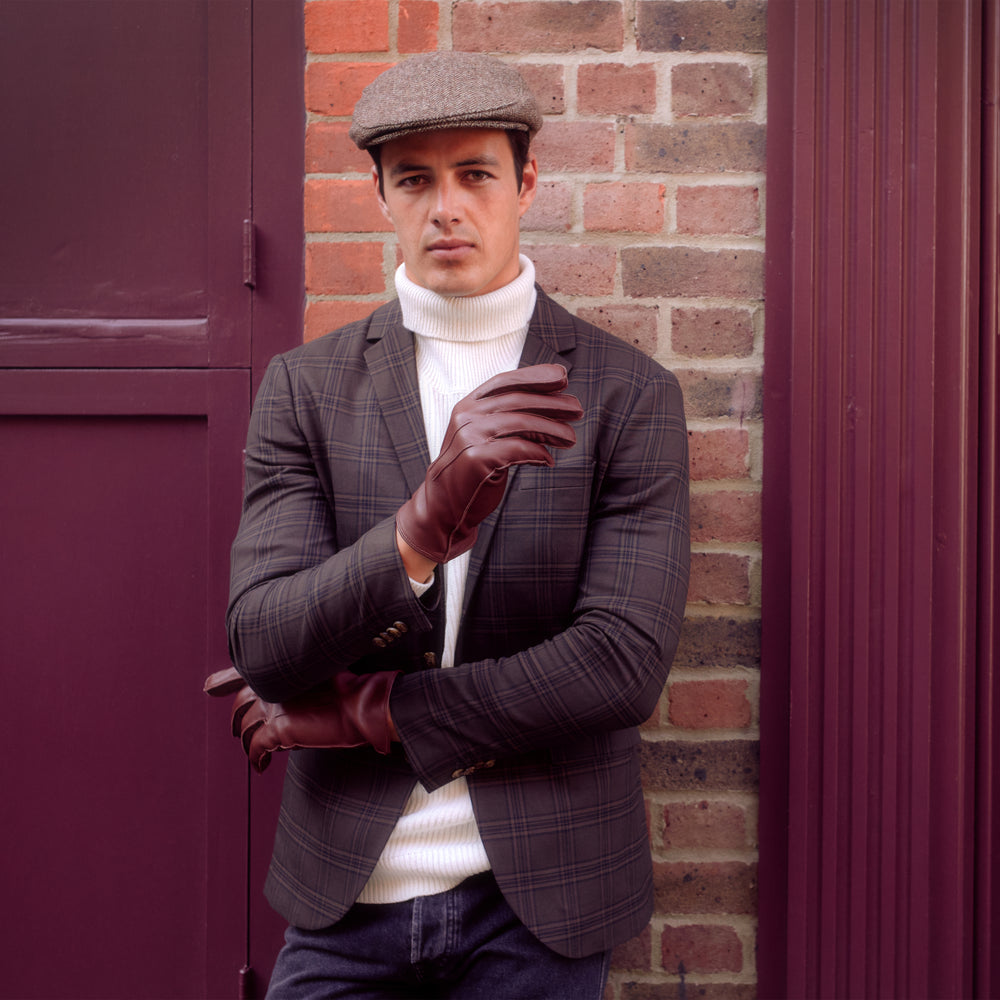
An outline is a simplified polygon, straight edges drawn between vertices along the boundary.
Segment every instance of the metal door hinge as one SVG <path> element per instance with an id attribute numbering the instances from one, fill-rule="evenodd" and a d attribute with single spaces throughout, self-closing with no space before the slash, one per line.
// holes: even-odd
<path id="1" fill-rule="evenodd" d="M 255 227 L 252 219 L 244 219 L 243 224 L 243 284 L 250 288 L 254 288 L 256 284 L 256 248 Z"/>

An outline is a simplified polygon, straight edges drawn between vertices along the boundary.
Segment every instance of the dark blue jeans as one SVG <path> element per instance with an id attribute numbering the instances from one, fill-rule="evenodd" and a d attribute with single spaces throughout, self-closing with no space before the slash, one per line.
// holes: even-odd
<path id="1" fill-rule="evenodd" d="M 490 873 L 468 879 L 453 890 L 400 903 L 380 905 L 356 904 L 339 923 L 315 932 L 289 927 L 266 994 L 270 1000 L 386 1000 L 390 998 L 432 1000 L 601 1000 L 608 974 L 609 952 L 580 959 L 563 958 L 543 945 L 523 926 L 507 904 Z"/>

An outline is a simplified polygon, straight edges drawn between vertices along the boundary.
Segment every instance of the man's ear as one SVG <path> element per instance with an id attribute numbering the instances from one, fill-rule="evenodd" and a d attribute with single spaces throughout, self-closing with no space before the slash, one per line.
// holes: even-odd
<path id="1" fill-rule="evenodd" d="M 394 226 L 394 221 L 380 189 L 378 169 L 373 164 L 371 172 L 374 190 L 381 212 L 388 222 Z"/>
<path id="2" fill-rule="evenodd" d="M 532 203 L 537 192 L 538 178 L 538 167 L 536 158 L 532 155 L 524 166 L 521 187 L 518 199 L 519 203 L 518 216 L 522 217 Z"/>

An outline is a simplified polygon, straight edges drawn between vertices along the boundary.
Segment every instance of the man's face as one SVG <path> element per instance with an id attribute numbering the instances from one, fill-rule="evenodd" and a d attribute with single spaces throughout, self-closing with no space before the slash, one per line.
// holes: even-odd
<path id="1" fill-rule="evenodd" d="M 417 284 L 446 296 L 472 296 L 494 291 L 515 279 L 519 272 L 519 220 L 534 199 L 537 183 L 537 165 L 533 157 L 525 165 L 522 184 L 518 191 L 512 148 L 503 130 L 451 129 L 404 136 L 381 146 L 384 195 L 379 194 L 377 173 L 373 168 L 373 180 L 381 209 L 397 234 L 408 278 Z"/>

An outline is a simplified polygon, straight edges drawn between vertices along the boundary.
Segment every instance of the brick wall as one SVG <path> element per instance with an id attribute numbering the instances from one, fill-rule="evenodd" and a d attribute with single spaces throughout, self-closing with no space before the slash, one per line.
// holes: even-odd
<path id="1" fill-rule="evenodd" d="M 408 53 L 444 48 L 494 52 L 518 65 L 541 101 L 547 120 L 534 145 L 542 177 L 540 193 L 523 221 L 523 251 L 534 260 L 541 284 L 570 310 L 634 343 L 677 373 L 684 387 L 691 445 L 693 572 L 681 648 L 657 713 L 644 728 L 643 764 L 656 877 L 656 912 L 648 930 L 615 954 L 608 1000 L 644 1000 L 661 997 L 749 998 L 755 995 L 757 741 L 759 671 L 761 414 L 766 23 L 764 0 L 512 0 L 505 2 L 414 0 L 305 0 L 307 133 L 305 198 L 307 306 L 304 335 L 307 340 L 368 312 L 390 297 L 397 256 L 394 241 L 374 202 L 368 176 L 371 161 L 347 140 L 348 117 L 362 88 L 388 64 Z"/>

